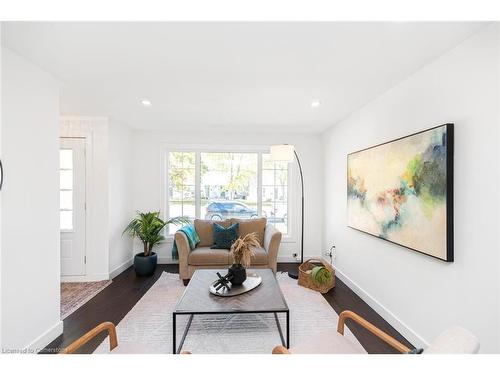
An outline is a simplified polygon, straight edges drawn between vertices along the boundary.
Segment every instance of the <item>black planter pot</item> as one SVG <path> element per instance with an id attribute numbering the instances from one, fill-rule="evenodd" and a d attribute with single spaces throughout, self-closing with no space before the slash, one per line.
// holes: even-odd
<path id="1" fill-rule="evenodd" d="M 145 257 L 143 253 L 136 254 L 134 257 L 134 266 L 135 272 L 137 276 L 149 276 L 153 275 L 157 265 L 157 253 L 151 252 L 149 256 Z"/>
<path id="2" fill-rule="evenodd" d="M 241 264 L 233 264 L 228 270 L 233 276 L 232 280 L 231 278 L 231 283 L 234 285 L 240 285 L 247 279 L 246 270 Z"/>

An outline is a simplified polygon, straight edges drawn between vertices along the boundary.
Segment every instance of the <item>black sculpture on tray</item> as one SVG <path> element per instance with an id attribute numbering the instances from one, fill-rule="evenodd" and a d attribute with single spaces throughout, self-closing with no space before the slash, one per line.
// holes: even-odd
<path id="1" fill-rule="evenodd" d="M 254 289 L 260 285 L 262 281 L 262 277 L 255 273 L 251 273 L 247 276 L 245 272 L 245 278 L 242 283 L 238 283 L 238 273 L 234 273 L 230 268 L 227 273 L 224 277 L 218 272 L 216 272 L 218 279 L 211 283 L 209 290 L 212 294 L 223 297 L 229 297 L 239 295 L 245 293 Z"/>
<path id="2" fill-rule="evenodd" d="M 218 280 L 213 284 L 217 292 L 220 288 L 225 287 L 228 291 L 232 289 L 229 284 L 230 282 L 232 286 L 238 286 L 242 284 L 246 279 L 246 271 L 244 267 L 237 267 L 236 268 L 234 264 L 232 267 L 228 269 L 228 273 L 224 276 L 217 272 Z"/>
<path id="3" fill-rule="evenodd" d="M 223 276 L 218 272 L 217 271 L 218 280 L 215 281 L 213 285 L 214 286 L 216 291 L 218 291 L 222 288 L 226 288 L 230 292 L 231 288 L 229 284 L 234 277 L 234 275 L 230 271 L 224 276 Z"/>

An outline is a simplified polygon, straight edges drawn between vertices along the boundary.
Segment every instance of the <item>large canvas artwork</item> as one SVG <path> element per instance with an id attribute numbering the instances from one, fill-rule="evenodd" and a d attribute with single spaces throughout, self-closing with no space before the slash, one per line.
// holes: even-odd
<path id="1" fill-rule="evenodd" d="M 446 124 L 363 150 L 349 154 L 347 159 L 347 200 L 348 226 L 417 251 L 449 262 L 453 261 L 453 124 Z"/>

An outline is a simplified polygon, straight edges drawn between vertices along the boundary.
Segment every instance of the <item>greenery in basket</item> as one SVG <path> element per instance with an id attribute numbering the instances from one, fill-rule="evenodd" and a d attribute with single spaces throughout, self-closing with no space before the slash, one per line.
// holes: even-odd
<path id="1" fill-rule="evenodd" d="M 137 212 L 137 216 L 129 223 L 123 232 L 123 234 L 127 234 L 134 238 L 139 238 L 143 244 L 143 252 L 145 257 L 150 255 L 154 246 L 159 244 L 165 240 L 165 238 L 162 233 L 167 224 L 182 225 L 189 224 L 190 220 L 185 217 L 175 217 L 165 221 L 160 218 L 160 212 Z"/>
<path id="2" fill-rule="evenodd" d="M 331 283 L 333 276 L 332 272 L 323 266 L 316 266 L 310 271 L 310 275 L 313 282 L 317 285 L 326 285 L 330 283 Z"/>

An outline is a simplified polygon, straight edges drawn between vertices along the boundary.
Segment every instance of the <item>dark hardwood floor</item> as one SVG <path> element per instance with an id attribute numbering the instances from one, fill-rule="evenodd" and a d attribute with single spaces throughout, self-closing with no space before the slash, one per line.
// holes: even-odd
<path id="1" fill-rule="evenodd" d="M 56 353 L 63 348 L 103 321 L 111 321 L 117 325 L 130 310 L 156 281 L 164 271 L 178 273 L 178 265 L 172 265 L 160 264 L 157 268 L 153 277 L 136 277 L 132 266 L 113 279 L 112 283 L 71 315 L 64 319 L 64 333 L 48 345 L 41 353 Z M 413 348 L 411 344 L 358 296 L 337 278 L 335 288 L 323 296 L 337 313 L 347 309 L 354 311 L 406 345 Z M 352 322 L 348 322 L 347 325 L 361 343 L 368 353 L 397 353 L 394 349 Z M 96 339 L 90 342 L 80 350 L 80 353 L 92 353 L 102 341 L 106 334 L 104 333 Z M 278 271 L 286 271 L 292 268 L 293 264 L 282 263 L 278 265 Z"/>

